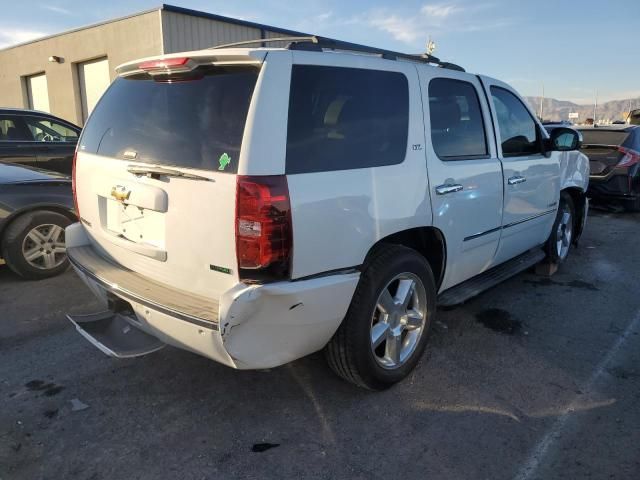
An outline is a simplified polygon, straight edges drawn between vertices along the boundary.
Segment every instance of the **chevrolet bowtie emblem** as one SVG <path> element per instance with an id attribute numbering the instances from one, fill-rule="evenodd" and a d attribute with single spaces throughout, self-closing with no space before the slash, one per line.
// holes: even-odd
<path id="1" fill-rule="evenodd" d="M 117 185 L 112 187 L 111 192 L 111 196 L 120 202 L 124 202 L 129 199 L 129 198 L 131 194 L 131 190 L 129 190 L 125 187 L 120 185 Z"/>

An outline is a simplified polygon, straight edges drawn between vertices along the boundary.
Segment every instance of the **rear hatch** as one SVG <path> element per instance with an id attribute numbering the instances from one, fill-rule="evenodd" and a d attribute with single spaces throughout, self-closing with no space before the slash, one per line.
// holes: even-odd
<path id="1" fill-rule="evenodd" d="M 96 248 L 126 268 L 173 287 L 209 297 L 218 295 L 237 283 L 235 236 L 236 175 L 245 125 L 253 94 L 260 70 L 260 61 L 243 62 L 236 59 L 227 65 L 204 58 L 176 58 L 168 62 L 150 61 L 125 68 L 104 95 L 91 115 L 79 141 L 75 171 L 77 200 L 81 218 Z"/>
<path id="2" fill-rule="evenodd" d="M 622 130 L 608 130 L 599 128 L 581 130 L 583 137 L 583 144 L 581 150 L 589 159 L 590 163 L 591 176 L 606 176 L 620 161 L 624 157 L 624 153 L 619 150 L 629 136 L 629 132 Z"/>

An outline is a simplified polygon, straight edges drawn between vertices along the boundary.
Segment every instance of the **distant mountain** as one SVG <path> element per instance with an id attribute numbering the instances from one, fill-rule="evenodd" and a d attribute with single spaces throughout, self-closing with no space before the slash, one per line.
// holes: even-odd
<path id="1" fill-rule="evenodd" d="M 594 105 L 580 105 L 572 102 L 559 100 L 551 98 L 545 98 L 543 106 L 543 116 L 545 121 L 568 120 L 569 113 L 576 111 L 579 115 L 577 123 L 582 123 L 588 118 L 592 118 L 594 113 Z M 640 108 L 640 98 L 631 99 L 617 100 L 602 103 L 597 105 L 597 122 L 604 123 L 609 123 L 616 120 L 624 120 L 623 113 L 628 111 L 630 103 L 633 108 Z M 540 103 L 541 97 L 533 96 L 524 97 L 536 114 L 540 115 Z"/>

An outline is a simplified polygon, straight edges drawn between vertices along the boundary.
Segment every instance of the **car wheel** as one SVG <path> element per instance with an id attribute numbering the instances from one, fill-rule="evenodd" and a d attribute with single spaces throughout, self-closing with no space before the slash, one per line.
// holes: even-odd
<path id="1" fill-rule="evenodd" d="M 26 213 L 12 221 L 5 232 L 2 242 L 2 255 L 9 268 L 22 277 L 29 279 L 42 279 L 56 275 L 66 270 L 69 264 L 66 254 L 65 241 L 65 227 L 72 223 L 69 218 L 57 212 L 41 210 Z"/>
<path id="2" fill-rule="evenodd" d="M 330 366 L 339 376 L 359 386 L 375 390 L 381 390 L 389 387 L 406 377 L 417 364 L 425 348 L 436 304 L 436 289 L 433 275 L 427 260 L 416 251 L 402 246 L 389 245 L 374 254 L 362 274 L 345 319 L 325 349 L 325 354 Z"/>
<path id="3" fill-rule="evenodd" d="M 560 202 L 556 218 L 549 238 L 545 247 L 547 258 L 551 263 L 560 264 L 566 260 L 573 241 L 573 237 L 575 229 L 575 211 L 573 201 L 570 195 L 565 192 L 561 192 L 560 198 Z"/>

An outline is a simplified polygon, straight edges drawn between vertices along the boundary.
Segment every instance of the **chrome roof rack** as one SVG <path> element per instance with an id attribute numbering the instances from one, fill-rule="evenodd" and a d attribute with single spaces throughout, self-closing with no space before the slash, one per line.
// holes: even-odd
<path id="1" fill-rule="evenodd" d="M 410 54 L 399 52 L 343 41 L 317 36 L 306 36 L 302 37 L 288 37 L 266 38 L 237 42 L 211 47 L 211 49 L 217 49 L 251 45 L 256 44 L 263 45 L 267 43 L 278 42 L 288 42 L 287 49 L 292 50 L 314 51 L 321 52 L 326 50 L 343 51 L 362 53 L 373 55 L 378 55 L 382 58 L 392 60 L 399 60 L 399 59 L 435 65 L 440 67 L 463 72 L 466 71 L 461 66 L 451 63 L 442 61 L 436 57 L 425 53 L 421 54 Z"/>

